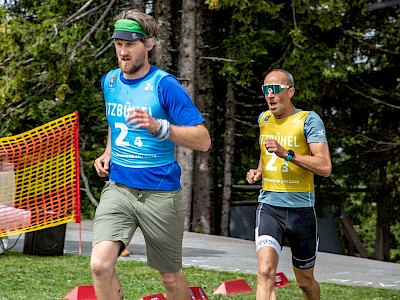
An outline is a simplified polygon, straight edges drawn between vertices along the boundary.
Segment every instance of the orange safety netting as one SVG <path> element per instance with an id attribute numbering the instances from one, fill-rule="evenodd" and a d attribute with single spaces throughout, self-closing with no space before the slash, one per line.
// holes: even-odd
<path id="1" fill-rule="evenodd" d="M 18 135 L 0 138 L 0 237 L 9 236 L 51 227 L 70 222 L 80 223 L 80 202 L 78 124 L 78 111 Z"/>

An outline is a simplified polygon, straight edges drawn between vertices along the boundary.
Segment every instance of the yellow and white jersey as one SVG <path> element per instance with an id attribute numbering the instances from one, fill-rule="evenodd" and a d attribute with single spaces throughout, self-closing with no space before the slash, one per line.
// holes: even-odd
<path id="1" fill-rule="evenodd" d="M 313 173 L 284 160 L 273 153 L 268 152 L 263 142 L 269 138 L 274 139 L 283 147 L 288 150 L 293 150 L 296 154 L 309 155 L 311 154 L 304 132 L 304 126 L 306 118 L 310 113 L 310 111 L 300 111 L 284 119 L 276 119 L 270 111 L 266 111 L 261 116 L 259 120 L 260 132 L 259 142 L 261 152 L 262 168 L 262 190 L 277 192 L 314 192 L 314 184 Z"/>

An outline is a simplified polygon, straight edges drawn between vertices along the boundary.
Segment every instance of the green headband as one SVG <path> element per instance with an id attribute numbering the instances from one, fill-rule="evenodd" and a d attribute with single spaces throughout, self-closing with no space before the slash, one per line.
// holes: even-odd
<path id="1" fill-rule="evenodd" d="M 125 31 L 137 33 L 141 34 L 145 36 L 149 36 L 149 34 L 143 29 L 139 23 L 133 20 L 127 19 L 119 19 L 121 20 L 117 20 L 114 25 L 114 31 Z"/>

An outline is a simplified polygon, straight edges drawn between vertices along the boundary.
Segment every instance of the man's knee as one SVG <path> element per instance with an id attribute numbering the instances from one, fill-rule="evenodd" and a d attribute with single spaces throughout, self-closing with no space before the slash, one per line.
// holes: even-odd
<path id="1" fill-rule="evenodd" d="M 179 271 L 175 273 L 160 272 L 161 279 L 164 286 L 167 290 L 174 290 L 177 286 L 181 285 L 180 284 L 184 279 L 182 270 Z"/>
<path id="2" fill-rule="evenodd" d="M 311 287 L 312 285 L 312 280 L 310 278 L 304 277 L 300 277 L 302 278 L 297 279 L 297 285 L 303 290 L 305 290 Z"/>
<path id="3" fill-rule="evenodd" d="M 92 274 L 96 277 L 104 277 L 111 276 L 115 269 L 116 256 L 118 255 L 119 244 L 117 243 L 104 242 L 103 241 L 104 245 L 95 245 L 92 250 L 91 258 L 90 262 L 90 266 Z"/>
<path id="4" fill-rule="evenodd" d="M 314 277 L 312 273 L 310 274 L 303 274 L 303 276 L 297 276 L 296 281 L 297 279 L 297 284 L 303 291 L 308 292 L 306 291 L 311 291 L 318 286 L 318 284 Z"/>
<path id="5" fill-rule="evenodd" d="M 111 274 L 113 272 L 114 268 L 114 266 L 108 262 L 102 260 L 95 257 L 92 257 L 91 259 L 90 266 L 92 274 L 96 277 L 100 277 L 107 276 L 107 274 Z"/>
<path id="6" fill-rule="evenodd" d="M 264 261 L 266 262 L 261 262 L 258 266 L 258 280 L 262 282 L 267 281 L 275 282 L 276 269 L 275 264 L 274 264 L 269 261 Z"/>
<path id="7" fill-rule="evenodd" d="M 265 247 L 258 250 L 258 277 L 261 278 L 272 280 L 274 281 L 277 268 L 279 257 L 274 248 L 270 247 Z"/>

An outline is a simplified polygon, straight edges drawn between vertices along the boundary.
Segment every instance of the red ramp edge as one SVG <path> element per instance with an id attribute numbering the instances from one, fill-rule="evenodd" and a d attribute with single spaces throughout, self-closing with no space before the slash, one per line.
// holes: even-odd
<path id="1" fill-rule="evenodd" d="M 77 286 L 72 290 L 65 296 L 61 299 L 64 300 L 97 300 L 95 294 L 93 285 L 83 285 L 81 286 Z"/>
<path id="2" fill-rule="evenodd" d="M 280 273 L 276 273 L 275 280 L 274 288 L 281 288 L 286 286 L 290 284 L 289 280 L 287 278 L 283 272 L 278 272 Z"/>
<path id="3" fill-rule="evenodd" d="M 190 298 L 192 300 L 209 300 L 209 299 L 206 294 L 202 288 L 203 287 L 197 286 L 189 286 L 189 290 Z"/>
<path id="4" fill-rule="evenodd" d="M 154 294 L 142 297 L 140 300 L 166 300 L 166 299 L 162 293 L 156 293 L 158 294 Z"/>
<path id="5" fill-rule="evenodd" d="M 243 279 L 238 279 L 236 280 L 226 281 L 221 284 L 215 291 L 214 289 L 213 295 L 218 294 L 226 295 L 231 294 L 238 294 L 242 293 L 253 292 L 253 291 L 246 281 Z"/>

